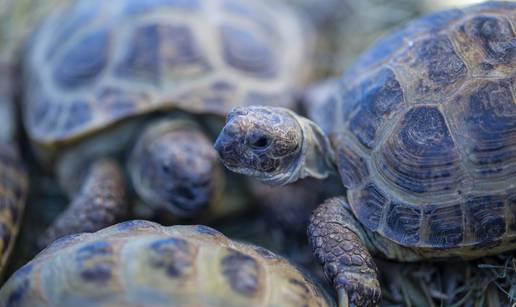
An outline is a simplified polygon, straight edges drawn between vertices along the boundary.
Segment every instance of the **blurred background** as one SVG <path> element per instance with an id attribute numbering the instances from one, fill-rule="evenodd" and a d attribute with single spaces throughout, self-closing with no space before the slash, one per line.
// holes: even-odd
<path id="1" fill-rule="evenodd" d="M 393 263 L 379 260 L 383 283 L 384 306 L 510 306 L 516 297 L 516 264 L 511 254 L 487 258 L 468 263 L 460 262 L 409 264 Z M 474 0 L 296 0 L 282 0 L 297 8 L 319 27 L 323 29 L 327 35 L 318 39 L 316 79 L 339 75 L 352 63 L 355 58 L 383 34 L 427 12 L 450 7 L 459 7 L 479 2 Z M 281 221 L 266 219 L 262 213 L 262 204 L 257 203 L 241 214 L 210 222 L 210 224 L 232 238 L 247 241 L 264 246 L 289 258 L 298 264 L 324 284 L 324 277 L 313 257 L 303 233 L 292 233 L 280 228 Z M 35 163 L 31 163 L 32 189 L 23 224 L 31 227 L 23 227 L 8 274 L 32 258 L 37 252 L 35 234 L 41 233 L 67 204 L 66 199 L 51 176 L 41 171 Z M 10 34 L 0 26 L 0 45 L 3 37 Z M 0 13 L 0 21 L 8 18 Z M 27 156 L 28 161 L 33 161 L 31 156 Z M 179 221 L 179 223 L 188 223 L 191 221 Z"/>

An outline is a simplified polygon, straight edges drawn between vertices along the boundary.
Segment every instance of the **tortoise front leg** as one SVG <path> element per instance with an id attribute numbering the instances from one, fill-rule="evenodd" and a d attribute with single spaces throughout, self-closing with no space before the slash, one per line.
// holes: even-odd
<path id="1" fill-rule="evenodd" d="M 79 192 L 73 198 L 71 204 L 66 211 L 63 212 L 46 231 L 39 241 L 41 247 L 45 247 L 56 239 L 66 235 L 84 232 L 93 232 L 114 224 L 120 221 L 123 217 L 127 215 L 128 207 L 126 196 L 126 189 L 123 174 L 116 161 L 106 159 L 101 159 L 91 164 Z"/>
<path id="2" fill-rule="evenodd" d="M 381 293 L 378 277 L 378 269 L 361 237 L 365 237 L 365 231 L 361 225 L 355 218 L 344 197 L 336 197 L 328 200 L 316 209 L 312 215 L 308 229 L 308 235 L 315 255 L 319 262 L 323 265 L 325 273 L 339 293 L 339 306 L 378 306 Z"/>

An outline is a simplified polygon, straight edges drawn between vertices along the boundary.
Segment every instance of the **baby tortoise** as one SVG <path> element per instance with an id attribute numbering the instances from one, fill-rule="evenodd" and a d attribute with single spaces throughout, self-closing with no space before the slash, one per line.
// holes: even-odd
<path id="1" fill-rule="evenodd" d="M 18 51 L 23 40 L 40 18 L 49 12 L 60 0 L 39 1 L 35 0 L 1 0 L 0 5 L 0 276 L 4 273 L 9 255 L 12 249 L 19 230 L 24 210 L 28 184 L 26 169 L 19 150 L 17 130 L 18 126 L 16 111 L 17 107 L 15 98 L 17 81 L 15 68 L 18 60 Z"/>
<path id="2" fill-rule="evenodd" d="M 44 241 L 48 242 L 64 234 L 85 231 L 94 231 L 111 224 L 124 213 L 124 174 L 116 161 L 124 161 L 130 185 L 143 201 L 155 208 L 165 208 L 180 216 L 192 216 L 219 202 L 224 181 L 223 172 L 210 141 L 216 134 L 207 123 L 215 117 L 219 129 L 228 111 L 238 105 L 271 104 L 287 107 L 294 103 L 292 93 L 302 77 L 307 50 L 302 25 L 288 9 L 275 5 L 265 5 L 257 1 L 221 0 L 154 0 L 150 1 L 130 0 L 117 1 L 78 0 L 50 16 L 29 43 L 24 61 L 24 126 L 42 164 L 54 169 L 61 184 L 72 197 L 71 209 L 58 218 L 57 225 L 50 229 Z M 93 203 L 98 209 L 84 208 Z"/>
<path id="3" fill-rule="evenodd" d="M 346 197 L 330 198 L 314 212 L 308 231 L 315 254 L 324 267 L 327 275 L 339 292 L 340 303 L 362 306 L 377 305 L 381 296 L 376 268 L 370 253 L 404 261 L 453 257 L 468 259 L 516 249 L 516 37 L 516 3 L 489 2 L 461 10 L 455 9 L 434 13 L 416 20 L 384 38 L 362 55 L 343 77 L 331 98 L 308 111 L 313 122 L 286 109 L 261 106 L 235 108 L 228 116 L 226 124 L 215 145 L 225 165 L 231 170 L 252 176 L 272 185 L 288 184 L 304 177 L 325 178 L 334 171 L 338 172 L 347 191 Z"/>
<path id="4" fill-rule="evenodd" d="M 56 241 L 13 275 L 0 290 L 0 305 L 8 307 L 39 306 L 221 306 L 335 306 L 334 301 L 308 277 L 283 258 L 261 247 L 232 241 L 214 229 L 201 225 L 164 227 L 155 223 L 139 220 L 118 224 L 94 233 L 86 233 L 64 237 Z"/>

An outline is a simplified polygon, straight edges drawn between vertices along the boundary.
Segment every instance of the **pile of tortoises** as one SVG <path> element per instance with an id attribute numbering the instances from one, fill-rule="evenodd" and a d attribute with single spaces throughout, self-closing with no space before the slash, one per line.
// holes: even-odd
<path id="1" fill-rule="evenodd" d="M 244 0 L 0 0 L 0 161 L 0 273 L 5 273 L 5 266 L 21 226 L 28 191 L 26 156 L 56 180 L 71 204 L 39 238 L 41 252 L 7 279 L 0 289 L 0 306 L 378 306 L 381 298 L 379 271 L 372 255 L 398 261 L 470 259 L 516 250 L 516 3 L 493 2 L 432 13 L 411 22 L 375 42 L 340 78 L 321 82 L 312 79 L 321 72 L 313 60 L 321 40 L 331 42 L 324 19 L 335 18 L 342 1 L 313 4 L 288 5 L 272 1 Z M 295 267 L 290 261 L 262 247 L 232 240 L 207 225 L 164 226 L 141 218 L 168 224 L 198 224 L 220 215 L 231 223 L 232 213 L 252 202 L 263 202 L 265 210 L 288 229 L 307 233 L 313 253 L 336 292 L 333 296 L 311 273 Z M 277 189 L 247 183 L 239 174 L 250 176 Z"/>

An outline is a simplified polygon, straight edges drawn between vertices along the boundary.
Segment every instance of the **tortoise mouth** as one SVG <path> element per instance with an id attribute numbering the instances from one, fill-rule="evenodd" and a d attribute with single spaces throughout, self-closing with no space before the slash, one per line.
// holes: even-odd
<path id="1" fill-rule="evenodd" d="M 217 139 L 214 146 L 219 155 L 219 159 L 224 166 L 229 170 L 236 173 L 260 179 L 266 179 L 274 175 L 279 165 L 279 161 L 275 159 L 268 157 L 265 152 L 261 153 L 255 153 L 243 144 L 230 141 L 227 141 L 227 137 L 222 134 Z"/>

